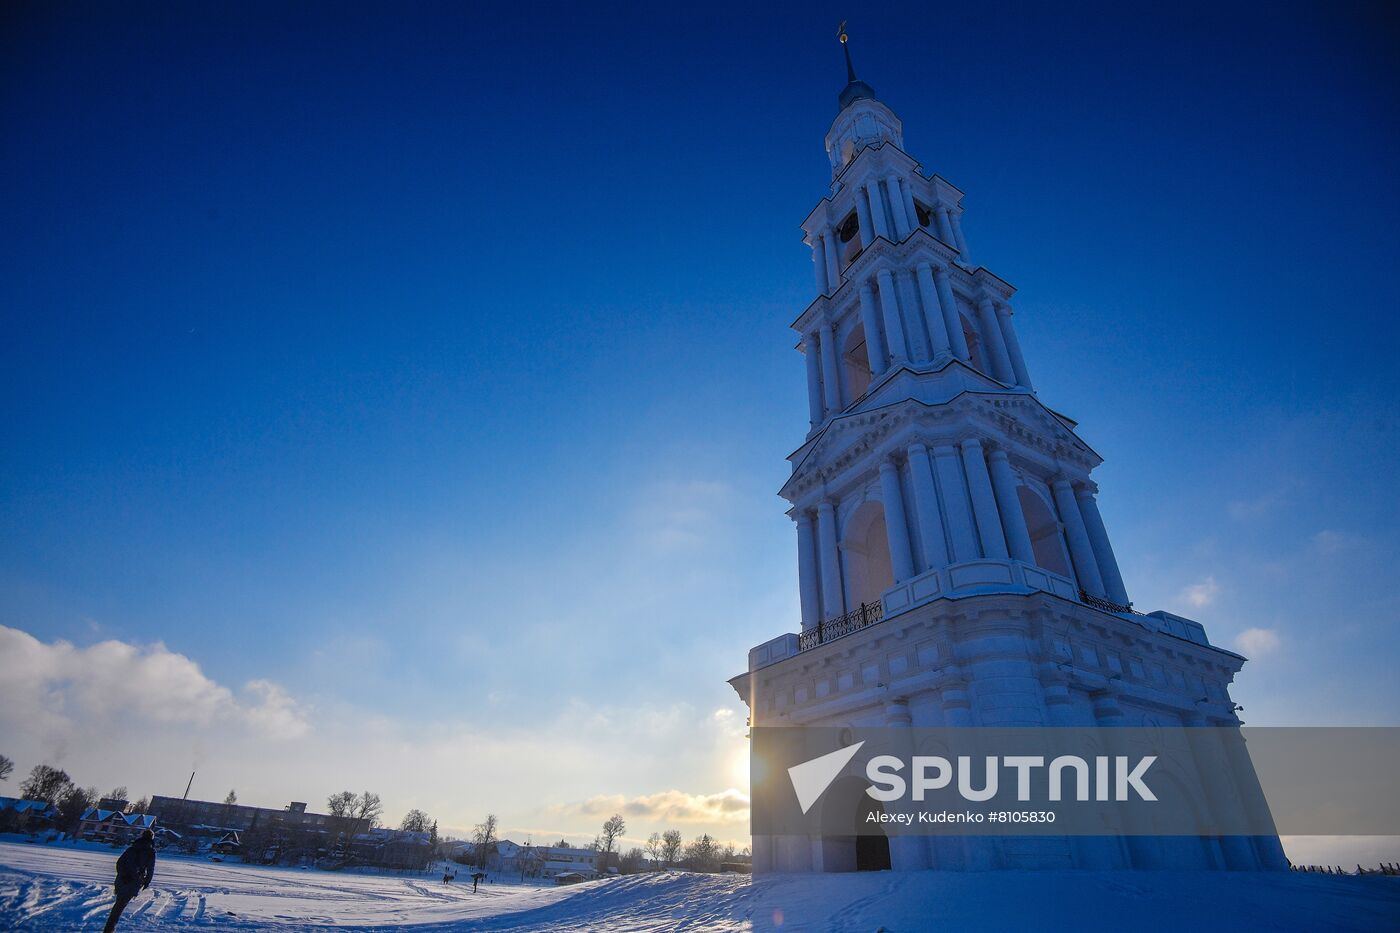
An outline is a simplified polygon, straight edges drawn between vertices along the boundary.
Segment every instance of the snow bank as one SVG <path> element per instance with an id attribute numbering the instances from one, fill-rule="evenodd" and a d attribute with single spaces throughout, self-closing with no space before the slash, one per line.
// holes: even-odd
<path id="1" fill-rule="evenodd" d="M 479 931 L 762 931 L 768 933 L 820 930 L 901 933 L 925 930 L 992 931 L 1017 930 L 1400 930 L 1400 878 L 1273 874 L 1181 873 L 879 873 L 759 878 L 670 873 L 621 877 L 574 886 L 490 885 L 473 895 L 469 882 L 444 886 L 439 878 L 344 874 L 162 857 L 153 886 L 128 908 L 122 930 L 269 930 L 278 933 L 345 928 L 360 930 Z M 0 929 L 99 931 L 111 902 L 110 885 L 115 854 L 60 847 L 0 843 Z"/>

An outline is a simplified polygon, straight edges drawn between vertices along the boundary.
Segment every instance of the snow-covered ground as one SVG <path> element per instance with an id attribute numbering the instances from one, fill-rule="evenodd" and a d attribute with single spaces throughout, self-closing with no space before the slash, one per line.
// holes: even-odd
<path id="1" fill-rule="evenodd" d="M 275 933 L 332 929 L 448 931 L 763 931 L 767 933 L 820 930 L 900 933 L 928 930 L 987 931 L 1026 930 L 1400 930 L 1400 878 L 1269 874 L 1181 873 L 879 873 L 761 878 L 670 873 L 631 876 L 566 887 L 492 884 L 473 895 L 469 882 L 443 886 L 439 878 L 333 873 L 161 857 L 153 886 L 129 907 L 119 930 L 269 930 Z M 0 930 L 100 930 L 111 901 L 112 851 L 0 843 Z"/>

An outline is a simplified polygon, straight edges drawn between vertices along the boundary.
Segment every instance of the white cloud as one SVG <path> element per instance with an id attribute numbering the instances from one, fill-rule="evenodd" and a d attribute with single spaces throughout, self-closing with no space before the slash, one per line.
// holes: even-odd
<path id="1" fill-rule="evenodd" d="M 297 703 L 279 686 L 263 679 L 246 683 L 240 696 L 206 676 L 194 660 L 169 650 L 162 642 L 141 646 L 110 639 L 82 649 L 63 639 L 47 644 L 18 629 L 0 626 L 0 721 L 28 725 L 52 740 L 61 740 L 79 725 L 88 732 L 109 724 L 178 725 L 208 727 L 219 722 L 242 724 L 263 738 L 294 738 L 304 734 L 308 725 Z"/>
<path id="2" fill-rule="evenodd" d="M 1195 608 L 1201 608 L 1211 605 L 1219 593 L 1220 587 L 1213 576 L 1208 576 L 1204 580 L 1188 586 L 1182 590 L 1179 598 Z"/>
<path id="3" fill-rule="evenodd" d="M 1235 640 L 1236 647 L 1248 657 L 1257 658 L 1276 652 L 1281 648 L 1282 642 L 1280 637 L 1276 630 L 1256 627 L 1251 627 L 1240 633 Z"/>
<path id="4" fill-rule="evenodd" d="M 553 808 L 555 812 L 586 817 L 605 817 L 614 813 L 621 813 L 626 817 L 661 822 L 718 824 L 746 822 L 749 817 L 750 799 L 744 792 L 731 788 L 714 794 L 693 794 L 674 789 L 628 798 L 620 794 L 598 795 L 586 800 Z"/>
<path id="5" fill-rule="evenodd" d="M 1325 529 L 1315 534 L 1312 539 L 1312 546 L 1315 551 L 1322 554 L 1337 554 L 1350 549 L 1362 543 L 1362 539 L 1355 535 L 1345 532 L 1329 529 Z"/>

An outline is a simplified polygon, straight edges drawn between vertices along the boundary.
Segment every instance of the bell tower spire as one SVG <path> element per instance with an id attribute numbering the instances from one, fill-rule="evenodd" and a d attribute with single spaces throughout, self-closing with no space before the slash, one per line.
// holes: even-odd
<path id="1" fill-rule="evenodd" d="M 849 46 L 849 38 L 846 28 L 846 23 L 844 20 L 838 30 L 838 37 L 844 53 L 848 81 L 847 85 L 838 96 L 839 107 L 843 110 L 851 104 L 858 100 L 878 100 L 872 87 L 857 77 L 854 67 Z"/>

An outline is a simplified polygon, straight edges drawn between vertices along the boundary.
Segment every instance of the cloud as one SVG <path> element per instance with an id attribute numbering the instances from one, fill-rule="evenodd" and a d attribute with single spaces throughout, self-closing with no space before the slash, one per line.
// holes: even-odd
<path id="1" fill-rule="evenodd" d="M 1235 640 L 1236 647 L 1248 657 L 1256 658 L 1277 652 L 1282 647 L 1282 641 L 1276 630 L 1256 627 L 1251 627 L 1240 633 Z"/>
<path id="2" fill-rule="evenodd" d="M 1178 597 L 1196 609 L 1202 608 L 1211 605 L 1220 591 L 1220 587 L 1213 576 L 1208 576 L 1203 581 L 1187 586 Z"/>
<path id="3" fill-rule="evenodd" d="M 586 800 L 553 808 L 558 813 L 588 817 L 605 816 L 620 812 L 626 817 L 659 822 L 692 823 L 735 823 L 748 821 L 750 800 L 747 795 L 736 789 L 731 788 L 714 794 L 693 794 L 674 789 L 630 798 L 620 794 L 594 796 Z"/>
<path id="4" fill-rule="evenodd" d="M 641 539 L 647 548 L 662 552 L 687 551 L 702 548 L 714 542 L 725 529 L 722 516 L 733 506 L 734 491 L 728 483 L 703 480 L 657 482 L 641 494 L 633 512 L 633 522 L 641 531 Z"/>
<path id="5" fill-rule="evenodd" d="M 53 738 L 61 738 L 80 724 L 87 730 L 106 724 L 188 725 L 202 727 L 229 722 L 241 724 L 260 736 L 271 738 L 298 738 L 309 728 L 301 708 L 280 686 L 265 680 L 253 680 L 244 685 L 241 695 L 207 677 L 193 659 L 170 651 L 162 642 L 141 646 L 110 639 L 82 649 L 63 639 L 47 644 L 18 629 L 0 626 L 0 721 L 24 723 Z"/>
<path id="6" fill-rule="evenodd" d="M 1313 550 L 1321 554 L 1337 554 L 1351 549 L 1363 543 L 1363 539 L 1356 535 L 1345 532 L 1328 529 L 1324 529 L 1314 535 L 1311 542 Z"/>

